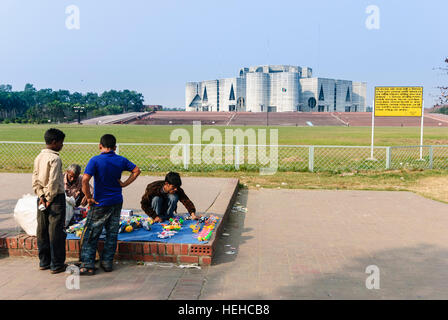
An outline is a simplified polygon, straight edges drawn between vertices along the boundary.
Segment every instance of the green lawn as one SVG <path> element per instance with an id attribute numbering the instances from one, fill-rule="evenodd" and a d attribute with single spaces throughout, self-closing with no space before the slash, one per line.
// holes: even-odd
<path id="1" fill-rule="evenodd" d="M 56 127 L 66 132 L 66 142 L 98 142 L 101 135 L 107 133 L 115 134 L 119 143 L 174 143 L 178 141 L 170 141 L 170 133 L 177 128 L 183 128 L 188 130 L 192 137 L 192 126 L 159 126 L 125 125 L 91 126 L 85 125 L 34 125 L 0 124 L 0 141 L 42 141 L 45 130 L 51 127 Z M 342 145 L 351 146 L 358 145 L 369 146 L 371 139 L 371 127 L 268 127 L 272 129 L 278 129 L 279 137 L 279 144 L 286 145 Z M 375 146 L 420 145 L 420 127 L 376 127 L 375 132 Z M 429 127 L 424 130 L 424 145 L 448 144 L 448 128 L 442 127 Z M 202 131 L 211 128 L 218 129 L 224 135 L 224 129 L 266 129 L 266 127 L 234 127 L 212 126 L 203 126 Z"/>
<path id="2" fill-rule="evenodd" d="M 122 144 L 126 143 L 175 144 L 179 141 L 170 141 L 170 136 L 173 130 L 181 128 L 189 130 L 191 140 L 184 143 L 194 143 L 192 126 L 158 126 L 116 125 L 102 126 L 56 125 L 66 133 L 66 143 L 61 154 L 64 163 L 76 163 L 85 165 L 92 156 L 98 153 L 99 138 L 106 133 L 114 134 L 120 144 L 119 154 L 129 158 L 144 171 L 159 172 L 172 170 L 188 172 L 239 171 L 235 168 L 237 156 L 232 147 L 229 154 L 224 147 L 208 153 L 205 145 L 198 148 L 190 146 L 188 163 L 184 165 L 183 149 L 167 145 L 143 146 Z M 278 130 L 279 145 L 330 145 L 347 146 L 342 148 L 314 148 L 313 159 L 309 147 L 279 147 L 277 151 L 278 171 L 291 172 L 309 171 L 309 162 L 313 160 L 313 171 L 345 172 L 355 170 L 384 170 L 387 166 L 387 156 L 385 148 L 375 148 L 374 157 L 378 161 L 370 161 L 370 150 L 369 146 L 371 130 L 367 127 L 269 127 Z M 43 133 L 51 126 L 47 125 L 0 125 L 0 141 L 19 141 L 40 142 L 40 144 L 0 143 L 0 171 L 27 172 L 32 170 L 33 160 L 43 147 Z M 448 166 L 448 147 L 439 147 L 432 150 L 423 148 L 423 161 L 419 161 L 419 148 L 403 148 L 393 149 L 390 154 L 390 168 L 424 169 L 431 167 L 445 170 Z M 378 127 L 376 131 L 375 146 L 419 145 L 419 127 Z M 239 170 L 257 172 L 260 168 L 270 166 L 270 148 L 264 156 L 257 148 L 239 148 Z M 448 145 L 448 128 L 425 128 L 425 145 Z M 266 127 L 239 127 L 203 126 L 202 132 L 210 128 L 220 131 L 223 136 L 222 142 L 225 143 L 225 130 L 249 130 L 266 129 Z M 89 142 L 93 145 L 71 144 L 77 142 Z M 207 154 L 216 158 L 207 162 Z M 349 146 L 368 146 L 365 148 L 349 148 Z M 256 140 L 255 144 L 264 144 Z M 433 158 L 429 158 L 432 151 Z"/>
<path id="3" fill-rule="evenodd" d="M 241 171 L 235 171 L 233 164 L 214 170 L 212 166 L 191 164 L 188 171 L 184 171 L 182 164 L 174 165 L 169 161 L 170 146 L 121 146 L 120 154 L 128 157 L 145 170 L 144 174 L 163 175 L 170 170 L 181 171 L 183 176 L 229 177 L 240 179 L 242 187 L 328 189 L 377 190 L 391 190 L 412 191 L 427 197 L 448 203 L 447 170 L 422 170 L 415 166 L 410 169 L 404 167 L 398 170 L 384 171 L 385 153 L 381 150 L 374 152 L 378 162 L 365 161 L 369 156 L 369 149 L 353 151 L 350 155 L 334 149 L 319 148 L 315 152 L 315 168 L 326 165 L 320 161 L 332 162 L 335 167 L 343 165 L 348 167 L 337 174 L 333 171 L 314 173 L 305 172 L 308 166 L 308 148 L 279 148 L 279 171 L 274 175 L 260 175 L 256 166 L 250 167 L 244 165 L 240 166 Z M 169 138 L 172 131 L 177 128 L 192 130 L 192 126 L 149 126 L 121 125 L 99 126 L 55 125 L 66 133 L 66 142 L 97 142 L 102 134 L 113 133 L 121 143 L 171 143 Z M 292 145 L 344 145 L 349 146 L 360 145 L 369 146 L 371 129 L 367 127 L 271 127 L 279 130 L 279 144 Z M 34 159 L 44 145 L 0 144 L 0 172 L 31 172 Z M 375 146 L 418 145 L 420 132 L 418 127 L 376 127 Z M 45 125 L 24 125 L 10 124 L 0 126 L 0 141 L 26 141 L 43 142 L 43 133 L 51 126 Z M 61 155 L 64 165 L 75 162 L 85 166 L 89 158 L 98 153 L 97 145 L 74 145 L 66 144 Z M 448 128 L 425 128 L 425 145 L 448 145 Z M 434 148 L 434 167 L 445 168 L 448 161 L 448 154 L 443 153 L 445 148 Z M 412 158 L 417 158 L 418 149 L 408 149 L 402 157 L 394 151 L 391 163 L 396 167 L 400 167 L 395 162 L 405 162 L 402 158 L 413 153 Z M 210 128 L 218 129 L 223 133 L 225 129 L 238 129 L 235 127 L 203 126 L 203 130 Z M 427 149 L 424 154 L 426 161 L 422 165 L 427 166 Z M 244 130 L 250 127 L 239 127 Z M 263 130 L 267 127 L 257 127 Z"/>

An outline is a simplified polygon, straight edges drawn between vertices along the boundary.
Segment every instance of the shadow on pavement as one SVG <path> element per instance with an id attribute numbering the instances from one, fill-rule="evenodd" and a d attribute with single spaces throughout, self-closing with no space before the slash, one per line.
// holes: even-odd
<path id="1" fill-rule="evenodd" d="M 231 262 L 237 259 L 239 246 L 254 237 L 250 236 L 244 236 L 244 233 L 252 230 L 252 228 L 244 228 L 245 217 L 245 213 L 237 212 L 230 212 L 227 220 L 224 225 L 223 233 L 229 234 L 229 236 L 221 236 L 218 240 L 216 248 L 215 257 L 214 255 L 212 266 Z M 233 206 L 242 206 L 243 208 L 247 208 L 248 189 L 240 189 L 239 193 Z M 231 251 L 236 252 L 232 254 L 225 253 Z M 233 250 L 230 248 L 236 248 Z"/>

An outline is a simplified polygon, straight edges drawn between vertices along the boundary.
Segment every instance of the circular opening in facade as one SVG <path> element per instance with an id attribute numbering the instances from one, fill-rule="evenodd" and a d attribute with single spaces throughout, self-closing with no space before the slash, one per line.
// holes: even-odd
<path id="1" fill-rule="evenodd" d="M 314 107 L 315 109 L 316 103 L 317 103 L 315 98 L 313 97 L 312 97 L 308 99 L 308 104 L 309 108 L 313 109 Z"/>

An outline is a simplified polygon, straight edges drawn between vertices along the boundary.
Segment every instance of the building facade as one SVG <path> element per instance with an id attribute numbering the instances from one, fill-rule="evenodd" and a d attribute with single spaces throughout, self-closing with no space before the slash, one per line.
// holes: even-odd
<path id="1" fill-rule="evenodd" d="M 366 83 L 353 81 L 322 78 L 312 78 L 312 68 L 286 65 L 266 65 L 240 69 L 238 77 L 196 82 L 186 82 L 186 111 L 221 111 L 278 112 L 298 111 L 307 112 L 358 112 L 365 111 L 366 93 Z"/>

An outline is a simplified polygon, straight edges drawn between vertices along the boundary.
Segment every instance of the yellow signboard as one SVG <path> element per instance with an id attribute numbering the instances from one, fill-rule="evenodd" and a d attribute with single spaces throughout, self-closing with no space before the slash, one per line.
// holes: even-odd
<path id="1" fill-rule="evenodd" d="M 423 87 L 375 87 L 375 116 L 409 116 L 422 117 L 423 92 Z"/>

